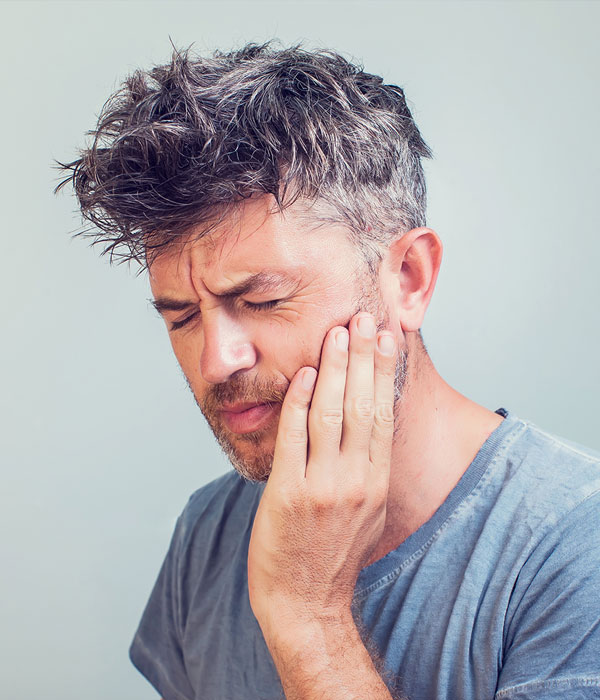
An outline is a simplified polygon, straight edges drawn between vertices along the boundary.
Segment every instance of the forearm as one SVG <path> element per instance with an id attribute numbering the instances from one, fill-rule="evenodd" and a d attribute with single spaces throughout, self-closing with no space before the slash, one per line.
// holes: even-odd
<path id="1" fill-rule="evenodd" d="M 394 699 L 376 668 L 372 658 L 363 643 L 351 616 L 347 619 L 290 627 L 282 634 L 268 634 L 267 643 L 280 677 L 286 700 L 382 700 L 402 700 L 398 697 Z"/>

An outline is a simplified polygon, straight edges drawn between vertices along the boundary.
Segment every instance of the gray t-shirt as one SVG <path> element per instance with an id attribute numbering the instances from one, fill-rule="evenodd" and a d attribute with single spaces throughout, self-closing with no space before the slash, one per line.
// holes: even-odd
<path id="1" fill-rule="evenodd" d="M 535 426 L 499 409 L 505 419 L 486 441 L 463 476 L 433 517 L 397 548 L 361 571 L 355 589 L 353 612 L 362 634 L 374 643 L 397 690 L 411 700 L 496 700 L 600 698 L 600 454 L 547 434 Z M 178 521 L 171 545 L 130 650 L 131 660 L 166 700 L 276 700 L 283 697 L 281 683 L 248 600 L 247 553 L 253 518 L 265 485 L 246 482 L 234 470 L 194 492 Z"/>

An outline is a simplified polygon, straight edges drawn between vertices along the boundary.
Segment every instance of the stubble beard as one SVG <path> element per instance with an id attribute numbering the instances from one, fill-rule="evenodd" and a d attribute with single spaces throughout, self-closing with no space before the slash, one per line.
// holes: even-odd
<path id="1" fill-rule="evenodd" d="M 232 435 L 223 424 L 221 414 L 223 403 L 252 402 L 281 406 L 289 385 L 289 381 L 280 382 L 247 378 L 240 374 L 226 383 L 211 385 L 201 401 L 195 395 L 189 379 L 185 377 L 198 406 L 206 419 L 218 443 L 235 469 L 245 480 L 253 482 L 266 482 L 271 472 L 273 463 L 275 434 L 273 425 L 249 433 Z M 376 317 L 378 331 L 389 328 L 389 316 L 378 292 L 363 293 L 354 315 L 360 310 L 371 312 Z M 395 371 L 394 386 L 395 435 L 398 427 L 398 406 L 402 399 L 407 377 L 408 351 L 402 348 L 398 353 Z"/>
<path id="2" fill-rule="evenodd" d="M 238 473 L 246 480 L 254 482 L 266 482 L 271 472 L 272 467 L 276 427 L 272 424 L 258 430 L 242 434 L 233 434 L 224 426 L 221 412 L 223 403 L 245 402 L 267 404 L 276 408 L 281 406 L 289 385 L 289 381 L 281 382 L 261 380 L 238 376 L 225 383 L 210 386 L 202 401 L 195 397 L 196 402 L 208 423 L 219 445 Z M 187 380 L 190 388 L 194 392 L 188 379 Z M 271 432 L 272 439 L 268 440 Z"/>

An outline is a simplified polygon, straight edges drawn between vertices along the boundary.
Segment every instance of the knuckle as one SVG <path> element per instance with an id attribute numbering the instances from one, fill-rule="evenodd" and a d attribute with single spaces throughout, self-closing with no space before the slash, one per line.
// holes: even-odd
<path id="1" fill-rule="evenodd" d="M 331 489 L 324 488 L 318 493 L 314 494 L 311 498 L 311 507 L 314 512 L 322 514 L 333 511 L 337 507 L 339 496 Z"/>
<path id="2" fill-rule="evenodd" d="M 307 400 L 300 396 L 294 395 L 294 396 L 286 397 L 288 405 L 291 410 L 295 412 L 307 410 L 306 409 L 308 403 Z"/>
<path id="3" fill-rule="evenodd" d="M 387 357 L 384 359 L 387 361 L 381 361 L 378 363 L 377 370 L 380 374 L 384 376 L 389 377 L 395 376 L 396 370 L 396 365 L 393 356 L 389 362 Z"/>
<path id="4" fill-rule="evenodd" d="M 289 428 L 284 431 L 283 435 L 284 443 L 287 445 L 296 445 L 303 444 L 306 440 L 306 431 L 301 428 Z"/>
<path id="5" fill-rule="evenodd" d="M 350 412 L 351 416 L 361 422 L 372 421 L 374 414 L 374 403 L 372 398 L 365 396 L 360 396 L 351 401 L 350 408 Z"/>
<path id="6" fill-rule="evenodd" d="M 386 426 L 393 425 L 394 421 L 394 408 L 392 402 L 382 402 L 377 405 L 375 409 L 375 419 L 378 424 Z"/>
<path id="7" fill-rule="evenodd" d="M 360 509 L 364 507 L 368 500 L 368 489 L 369 487 L 366 483 L 359 482 L 352 484 L 348 492 L 347 501 L 350 507 L 354 509 Z"/>
<path id="8" fill-rule="evenodd" d="M 297 498 L 297 494 L 291 489 L 284 486 L 279 488 L 278 497 L 278 506 L 282 513 L 295 513 L 298 507 Z"/>
<path id="9" fill-rule="evenodd" d="M 316 417 L 318 422 L 325 425 L 339 426 L 343 421 L 343 411 L 340 409 L 323 409 L 318 412 Z"/>

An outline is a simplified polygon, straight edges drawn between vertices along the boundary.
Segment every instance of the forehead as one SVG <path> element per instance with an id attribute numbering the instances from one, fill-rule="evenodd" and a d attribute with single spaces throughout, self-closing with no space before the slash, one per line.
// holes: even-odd
<path id="1" fill-rule="evenodd" d="M 355 267 L 360 257 L 356 247 L 349 240 L 347 230 L 339 224 L 324 223 L 303 206 L 295 204 L 282 211 L 274 211 L 272 198 L 266 197 L 244 203 L 237 211 L 218 225 L 209 234 L 203 235 L 201 230 L 194 230 L 180 245 L 161 254 L 149 267 L 152 289 L 190 292 L 193 288 L 198 294 L 205 289 L 218 294 L 252 274 L 265 271 L 283 274 L 296 278 L 317 277 L 322 274 L 332 275 L 337 269 L 347 275 L 349 267 Z"/>

